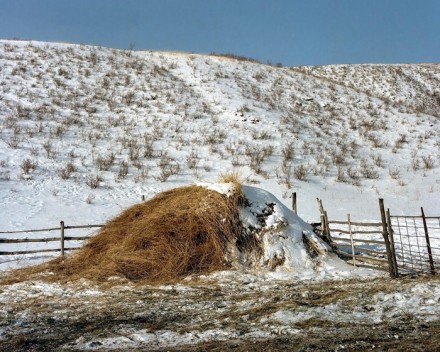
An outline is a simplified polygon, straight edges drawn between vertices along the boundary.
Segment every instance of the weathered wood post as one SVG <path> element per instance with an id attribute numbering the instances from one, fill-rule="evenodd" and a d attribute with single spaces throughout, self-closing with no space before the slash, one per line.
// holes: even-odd
<path id="1" fill-rule="evenodd" d="M 297 213 L 297 196 L 296 192 L 293 192 L 292 195 L 292 210 L 296 215 Z"/>
<path id="2" fill-rule="evenodd" d="M 356 261 L 354 245 L 353 238 L 351 223 L 350 214 L 347 214 L 348 223 L 350 239 L 351 243 L 352 254 L 353 262 L 353 266 L 356 266 Z"/>
<path id="3" fill-rule="evenodd" d="M 329 243 L 332 243 L 331 235 L 330 231 L 330 227 L 328 217 L 327 211 L 324 211 L 324 215 L 326 228 L 326 235 L 329 241 Z"/>
<path id="4" fill-rule="evenodd" d="M 65 230 L 64 221 L 61 221 L 60 223 L 61 237 L 60 235 L 61 239 L 60 237 L 61 245 L 61 256 L 64 256 L 64 232 Z"/>
<path id="5" fill-rule="evenodd" d="M 381 214 L 381 218 L 383 230 L 382 234 L 384 239 L 387 253 L 388 264 L 389 268 L 389 273 L 391 278 L 395 278 L 395 271 L 394 267 L 393 258 L 392 260 L 393 255 L 391 251 L 391 248 L 388 234 L 386 218 L 384 205 L 384 201 L 381 197 L 379 200 L 379 205 Z"/>
<path id="6" fill-rule="evenodd" d="M 428 255 L 430 266 L 431 274 L 434 275 L 435 275 L 435 269 L 432 254 L 430 243 L 429 235 L 428 233 L 428 229 L 424 212 L 423 207 L 421 207 L 421 210 L 424 228 L 425 235 L 427 247 Z"/>
<path id="7" fill-rule="evenodd" d="M 322 232 L 323 236 L 327 239 L 329 244 L 333 243 L 332 242 L 330 232 L 329 222 L 327 213 L 324 209 L 321 199 L 317 198 L 317 200 L 320 212 Z"/>
<path id="8" fill-rule="evenodd" d="M 398 277 L 399 275 L 397 261 L 395 248 L 394 233 L 392 228 L 390 211 L 388 207 L 386 212 L 386 216 L 388 233 L 390 241 L 390 247 L 392 252 L 392 256 L 394 268 L 395 277 Z"/>

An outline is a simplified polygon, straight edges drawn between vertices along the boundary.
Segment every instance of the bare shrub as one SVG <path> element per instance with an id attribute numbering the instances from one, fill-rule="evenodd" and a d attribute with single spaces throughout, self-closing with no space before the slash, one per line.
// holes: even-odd
<path id="1" fill-rule="evenodd" d="M 270 156 L 273 151 L 273 147 L 267 147 L 263 148 L 246 146 L 245 151 L 245 155 L 249 157 L 250 161 L 250 168 L 254 170 L 257 174 L 259 174 L 263 172 L 262 168 L 262 164 L 265 159 L 269 156 Z"/>
<path id="2" fill-rule="evenodd" d="M 355 180 L 359 179 L 359 174 L 356 168 L 355 168 L 351 166 L 347 168 L 346 172 L 350 179 Z"/>
<path id="3" fill-rule="evenodd" d="M 434 160 L 430 155 L 428 156 L 422 156 L 422 160 L 424 169 L 427 170 L 431 170 L 434 166 Z"/>
<path id="4" fill-rule="evenodd" d="M 347 182 L 346 172 L 346 168 L 342 167 L 343 166 L 338 166 L 337 169 L 337 181 L 340 182 Z"/>
<path id="5" fill-rule="evenodd" d="M 64 126 L 60 125 L 58 125 L 53 128 L 52 128 L 50 132 L 52 136 L 56 137 L 57 138 L 61 138 L 65 130 Z"/>
<path id="6" fill-rule="evenodd" d="M 132 104 L 135 96 L 135 93 L 132 91 L 128 91 L 130 92 L 127 92 L 123 98 L 124 102 L 128 105 Z"/>
<path id="7" fill-rule="evenodd" d="M 237 113 L 241 114 L 243 116 L 245 113 L 250 112 L 250 109 L 248 105 L 247 104 L 243 104 L 238 110 L 237 108 Z"/>
<path id="8" fill-rule="evenodd" d="M 180 171 L 180 166 L 178 162 L 177 162 L 166 154 L 164 154 L 160 159 L 157 164 L 160 169 L 160 173 L 158 177 L 158 180 L 162 182 L 166 182 L 170 176 L 178 174 Z"/>
<path id="9" fill-rule="evenodd" d="M 375 165 L 382 168 L 384 167 L 384 163 L 381 155 L 379 154 L 373 154 L 372 157 L 373 161 Z"/>
<path id="10" fill-rule="evenodd" d="M 227 136 L 226 132 L 218 128 L 215 128 L 212 132 L 205 137 L 205 143 L 211 145 L 216 144 L 223 143 Z"/>
<path id="11" fill-rule="evenodd" d="M 272 138 L 271 134 L 266 130 L 262 131 L 253 131 L 252 136 L 254 140 L 267 140 Z"/>
<path id="12" fill-rule="evenodd" d="M 18 148 L 21 141 L 21 139 L 16 135 L 14 135 L 9 138 L 9 139 L 5 141 L 8 146 L 13 149 L 17 149 Z"/>
<path id="13" fill-rule="evenodd" d="M 28 158 L 25 158 L 20 165 L 20 167 L 25 175 L 29 175 L 31 173 L 35 170 L 37 166 L 37 162 L 32 160 Z"/>
<path id="14" fill-rule="evenodd" d="M 400 170 L 396 167 L 389 169 L 389 174 L 391 178 L 395 180 L 399 180 L 400 178 Z"/>
<path id="15" fill-rule="evenodd" d="M 230 53 L 218 53 L 212 52 L 208 55 L 212 56 L 223 57 L 233 59 L 239 61 L 250 62 L 255 63 L 259 63 L 261 62 L 256 59 L 244 56 L 242 56 Z"/>
<path id="16" fill-rule="evenodd" d="M 234 167 L 241 166 L 245 165 L 245 163 L 238 155 L 234 155 L 231 160 L 231 163 Z"/>
<path id="17" fill-rule="evenodd" d="M 205 163 L 203 166 L 204 171 L 206 172 L 210 172 L 212 170 L 212 166 L 208 163 Z"/>
<path id="18" fill-rule="evenodd" d="M 280 176 L 277 175 L 278 177 L 281 181 L 283 183 L 287 186 L 288 189 L 291 189 L 293 185 L 292 180 L 293 173 L 292 169 L 292 165 L 289 163 L 287 163 L 283 162 L 282 165 L 281 169 L 282 175 Z"/>
<path id="19" fill-rule="evenodd" d="M 101 175 L 99 174 L 94 175 L 96 176 L 90 176 L 90 175 L 86 177 L 86 183 L 91 189 L 95 189 L 99 187 L 100 183 L 103 180 Z"/>
<path id="20" fill-rule="evenodd" d="M 141 148 L 136 139 L 130 139 L 128 142 L 129 153 L 129 157 L 131 161 L 135 161 L 139 159 L 140 155 Z"/>
<path id="21" fill-rule="evenodd" d="M 196 168 L 198 164 L 199 160 L 199 157 L 196 151 L 192 150 L 191 152 L 186 158 L 187 167 L 192 170 Z"/>
<path id="22" fill-rule="evenodd" d="M 309 171 L 307 167 L 303 164 L 299 165 L 294 167 L 294 175 L 297 180 L 305 181 L 307 180 L 307 176 Z"/>
<path id="23" fill-rule="evenodd" d="M 74 163 L 69 161 L 64 168 L 62 168 L 58 171 L 58 175 L 64 180 L 68 179 L 71 175 L 72 173 L 76 171 L 76 166 L 73 164 Z"/>
<path id="24" fill-rule="evenodd" d="M 54 155 L 53 146 L 50 140 L 48 140 L 43 143 L 43 148 L 46 152 L 47 158 L 52 158 Z"/>
<path id="25" fill-rule="evenodd" d="M 403 144 L 407 143 L 408 142 L 406 134 L 400 134 L 399 137 L 394 143 L 393 149 L 397 150 L 401 148 Z"/>
<path id="26" fill-rule="evenodd" d="M 282 152 L 283 159 L 287 161 L 292 161 L 295 156 L 295 151 L 294 144 L 293 142 L 289 142 L 282 148 L 281 152 Z"/>
<path id="27" fill-rule="evenodd" d="M 92 64 L 93 65 L 95 66 L 97 64 L 98 60 L 97 53 L 94 51 L 92 51 L 89 56 L 89 59 Z"/>
<path id="28" fill-rule="evenodd" d="M 99 155 L 96 159 L 95 162 L 96 166 L 99 171 L 107 171 L 113 166 L 115 158 L 115 154 L 113 152 L 105 156 L 103 156 Z"/>
<path id="29" fill-rule="evenodd" d="M 373 165 L 368 164 L 368 162 L 364 159 L 362 160 L 361 161 L 360 168 L 360 172 L 363 177 L 369 179 L 377 179 L 380 177 L 379 176 L 378 172 L 374 169 Z"/>
<path id="30" fill-rule="evenodd" d="M 382 141 L 380 138 L 373 134 L 368 134 L 367 138 L 370 140 L 375 148 L 382 148 L 387 146 L 387 142 L 386 141 Z"/>
<path id="31" fill-rule="evenodd" d="M 147 179 L 149 175 L 149 169 L 147 168 L 148 169 L 143 169 L 134 177 L 134 181 L 137 183 L 143 181 Z"/>
<path id="32" fill-rule="evenodd" d="M 336 165 L 343 165 L 345 162 L 345 155 L 341 152 L 335 148 L 330 151 L 330 155 L 332 159 L 333 164 Z"/>
<path id="33" fill-rule="evenodd" d="M 137 159 L 138 160 L 134 160 L 132 163 L 133 166 L 139 170 L 141 170 L 143 167 L 144 166 L 141 160 Z"/>
<path id="34" fill-rule="evenodd" d="M 144 157 L 149 159 L 153 157 L 154 155 L 154 146 L 153 148 L 154 141 L 153 136 L 147 135 L 149 134 L 144 134 L 143 154 Z"/>
<path id="35" fill-rule="evenodd" d="M 416 171 L 420 169 L 420 159 L 418 157 L 414 156 L 413 156 L 411 160 L 411 166 L 414 172 L 415 171 Z"/>
<path id="36" fill-rule="evenodd" d="M 119 165 L 119 167 L 118 178 L 123 179 L 127 176 L 129 168 L 128 163 L 127 161 L 123 160 L 122 160 Z"/>

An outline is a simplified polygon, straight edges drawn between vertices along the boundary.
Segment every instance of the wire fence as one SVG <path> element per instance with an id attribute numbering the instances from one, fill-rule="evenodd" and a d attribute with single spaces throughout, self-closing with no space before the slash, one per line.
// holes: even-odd
<path id="1" fill-rule="evenodd" d="M 393 230 L 393 234 L 396 258 L 398 267 L 400 273 L 406 274 L 430 273 L 435 274 L 440 265 L 440 217 L 425 217 L 422 207 L 422 214 L 415 216 L 391 216 L 391 225 Z"/>

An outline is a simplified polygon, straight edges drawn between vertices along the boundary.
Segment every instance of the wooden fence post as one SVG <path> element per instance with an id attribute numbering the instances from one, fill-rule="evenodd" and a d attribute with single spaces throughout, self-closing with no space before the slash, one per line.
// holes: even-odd
<path id="1" fill-rule="evenodd" d="M 425 235 L 427 246 L 428 255 L 430 266 L 432 276 L 433 275 L 435 275 L 435 270 L 434 265 L 431 248 L 430 243 L 429 235 L 428 233 L 428 229 L 424 212 L 423 207 L 421 207 L 421 210 L 424 228 Z"/>
<path id="2" fill-rule="evenodd" d="M 395 277 L 398 277 L 399 275 L 397 261 L 395 247 L 394 237 L 394 233 L 392 228 L 390 211 L 388 207 L 386 212 L 386 216 L 388 233 L 390 241 L 390 246 L 392 253 L 392 257 L 394 268 Z"/>
<path id="3" fill-rule="evenodd" d="M 292 195 L 292 210 L 296 215 L 297 213 L 297 196 L 296 192 L 293 192 Z"/>
<path id="4" fill-rule="evenodd" d="M 353 266 L 356 266 L 356 259 L 354 246 L 352 230 L 351 225 L 350 214 L 347 214 L 348 224 L 349 228 L 349 232 L 351 244 L 352 254 L 353 262 Z"/>
<path id="5" fill-rule="evenodd" d="M 391 248 L 388 234 L 386 218 L 384 204 L 384 202 L 382 198 L 379 199 L 379 204 L 381 215 L 382 224 L 383 230 L 383 236 L 385 243 L 387 253 L 389 268 L 389 273 L 391 278 L 395 278 L 395 271 L 394 267 L 393 258 L 392 260 L 393 255 L 391 251 Z"/>
<path id="6" fill-rule="evenodd" d="M 330 231 L 329 222 L 328 218 L 327 211 L 324 210 L 321 199 L 317 198 L 318 206 L 320 211 L 321 225 L 322 229 L 322 233 L 325 238 L 327 238 L 329 244 L 331 244 L 332 243 Z"/>
<path id="7" fill-rule="evenodd" d="M 332 243 L 330 231 L 330 227 L 328 218 L 327 211 L 324 211 L 324 215 L 326 228 L 326 235 L 329 241 L 329 243 Z"/>
<path id="8" fill-rule="evenodd" d="M 61 245 L 61 256 L 65 257 L 64 256 L 64 241 L 65 243 L 64 238 L 65 237 L 64 234 L 65 229 L 64 222 L 65 221 L 62 221 L 60 222 L 61 238 L 60 237 Z"/>

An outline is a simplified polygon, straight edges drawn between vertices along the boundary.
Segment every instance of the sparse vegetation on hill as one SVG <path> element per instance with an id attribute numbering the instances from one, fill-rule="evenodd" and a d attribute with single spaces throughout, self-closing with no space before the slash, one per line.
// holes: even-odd
<path id="1" fill-rule="evenodd" d="M 346 65 L 317 67 L 277 68 L 234 55 L 226 54 L 234 60 L 226 60 L 218 54 L 202 55 L 127 51 L 81 45 L 53 44 L 30 42 L 0 41 L 0 120 L 1 130 L 0 177 L 2 181 L 57 179 L 91 189 L 113 189 L 121 185 L 149 185 L 187 182 L 188 179 L 215 179 L 226 170 L 237 169 L 252 182 L 261 183 L 276 182 L 283 188 L 283 198 L 287 197 L 295 185 L 311 182 L 324 186 L 333 183 L 371 188 L 374 180 L 395 185 L 397 190 L 415 182 L 426 184 L 426 192 L 434 192 L 438 186 L 433 176 L 440 164 L 439 99 L 439 64 L 407 65 Z"/>

